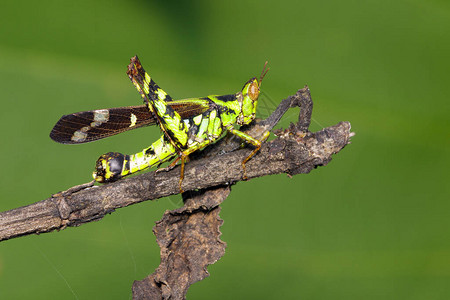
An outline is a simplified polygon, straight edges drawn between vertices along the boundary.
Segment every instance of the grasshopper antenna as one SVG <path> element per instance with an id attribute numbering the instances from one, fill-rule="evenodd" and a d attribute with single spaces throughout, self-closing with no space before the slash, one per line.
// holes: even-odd
<path id="1" fill-rule="evenodd" d="M 258 84 L 259 82 L 259 86 L 261 86 L 261 83 L 264 77 L 269 70 L 271 68 L 266 68 L 268 64 L 268 61 L 266 61 L 264 65 L 263 69 L 261 73 L 260 78 Z"/>

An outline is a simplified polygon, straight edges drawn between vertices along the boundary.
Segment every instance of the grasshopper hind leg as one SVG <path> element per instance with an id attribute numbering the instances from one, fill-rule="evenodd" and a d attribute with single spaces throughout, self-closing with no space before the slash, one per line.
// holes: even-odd
<path id="1" fill-rule="evenodd" d="M 173 168 L 180 159 L 181 161 L 180 171 L 179 186 L 179 190 L 181 194 L 185 191 L 182 189 L 182 185 L 184 178 L 185 165 L 188 160 L 190 154 L 198 150 L 203 148 L 212 142 L 210 141 L 212 140 L 203 140 L 205 141 L 199 143 L 194 146 L 187 149 L 178 154 L 178 158 L 175 161 L 171 163 L 168 168 Z"/>
<path id="2" fill-rule="evenodd" d="M 179 189 L 180 193 L 183 193 L 185 191 L 181 188 L 184 177 L 184 166 L 186 162 L 188 159 L 188 155 L 184 154 L 184 152 L 180 152 L 182 153 L 179 153 L 177 158 L 168 166 L 163 168 L 160 168 L 155 171 L 157 173 L 165 171 L 166 172 L 171 170 L 177 165 L 178 161 L 182 160 L 181 161 L 181 166 L 179 182 Z"/>

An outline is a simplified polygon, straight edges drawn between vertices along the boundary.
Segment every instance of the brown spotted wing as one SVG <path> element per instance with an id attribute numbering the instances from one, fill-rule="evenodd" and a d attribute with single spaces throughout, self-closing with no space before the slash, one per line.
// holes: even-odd
<path id="1" fill-rule="evenodd" d="M 104 138 L 133 129 L 157 124 L 157 120 L 151 113 L 146 105 L 134 106 L 86 111 L 62 116 L 51 131 L 50 136 L 54 141 L 64 144 L 77 144 L 89 142 Z M 191 118 L 204 112 L 209 108 L 208 101 L 199 101 L 191 102 L 188 100 L 180 100 L 166 103 L 181 115 L 183 119 Z"/>

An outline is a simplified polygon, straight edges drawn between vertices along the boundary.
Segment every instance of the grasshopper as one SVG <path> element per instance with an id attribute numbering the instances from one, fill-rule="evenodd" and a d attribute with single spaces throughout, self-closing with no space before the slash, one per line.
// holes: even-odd
<path id="1" fill-rule="evenodd" d="M 77 144 L 89 142 L 111 136 L 125 131 L 150 125 L 158 125 L 163 133 L 161 137 L 147 148 L 135 154 L 129 155 L 116 152 L 109 152 L 100 156 L 97 161 L 93 177 L 95 181 L 102 183 L 113 182 L 123 177 L 168 161 L 176 156 L 177 157 L 165 170 L 172 169 L 181 159 L 181 172 L 179 182 L 180 192 L 184 174 L 184 167 L 187 159 L 190 154 L 220 139 L 227 131 L 239 137 L 247 143 L 253 145 L 254 149 L 242 162 L 243 178 L 247 179 L 245 165 L 259 150 L 263 141 L 270 135 L 267 131 L 261 140 L 256 139 L 245 133 L 236 129 L 235 125 L 247 125 L 254 120 L 262 80 L 269 69 L 266 62 L 259 78 L 254 77 L 247 81 L 238 93 L 220 96 L 212 95 L 205 97 L 174 100 L 156 84 L 142 66 L 137 56 L 134 56 L 128 66 L 127 74 L 144 101 L 144 105 L 86 111 L 62 116 L 51 131 L 50 136 L 54 141 L 65 144 Z"/>

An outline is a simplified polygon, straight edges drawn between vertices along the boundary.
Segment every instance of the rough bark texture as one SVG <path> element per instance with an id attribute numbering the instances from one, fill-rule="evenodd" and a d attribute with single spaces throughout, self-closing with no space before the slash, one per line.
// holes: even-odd
<path id="1" fill-rule="evenodd" d="M 138 299 L 184 299 L 188 288 L 191 284 L 208 276 L 206 267 L 219 259 L 225 252 L 225 243 L 221 241 L 219 228 L 223 221 L 219 218 L 220 205 L 230 193 L 230 186 L 243 178 L 242 162 L 252 149 L 241 147 L 242 141 L 234 136 L 227 136 L 212 146 L 191 156 L 191 160 L 186 166 L 183 185 L 185 205 L 181 208 L 166 212 L 153 229 L 161 249 L 161 263 L 157 270 L 146 278 L 133 284 L 133 298 Z M 168 172 L 150 172 L 103 186 L 94 186 L 91 182 L 53 195 L 49 198 L 27 206 L 0 213 L 0 241 L 34 233 L 40 233 L 63 229 L 68 226 L 76 226 L 99 219 L 118 208 L 141 202 L 179 193 L 178 182 L 181 170 L 177 167 Z M 273 114 L 268 118 L 242 130 L 257 138 L 261 137 L 265 131 L 271 130 L 290 107 L 297 106 L 301 107 L 298 123 L 275 133 L 278 137 L 270 142 L 264 143 L 259 153 L 246 163 L 246 174 L 248 179 L 273 174 L 284 173 L 291 175 L 306 173 L 319 166 L 324 166 L 331 160 L 331 156 L 338 152 L 351 141 L 350 123 L 343 122 L 314 133 L 308 131 L 313 106 L 308 86 L 291 96 L 283 100 Z"/>
<path id="2" fill-rule="evenodd" d="M 161 263 L 155 272 L 143 280 L 133 282 L 133 293 L 134 299 L 184 299 L 190 285 L 209 276 L 206 267 L 214 263 L 224 255 L 226 243 L 219 239 L 221 233 L 219 229 L 223 222 L 219 216 L 220 208 L 219 204 L 225 200 L 230 192 L 230 186 L 212 188 L 205 191 L 189 193 L 188 197 L 184 197 L 185 203 L 184 207 L 174 210 L 165 212 L 163 218 L 152 228 L 161 249 Z"/>

